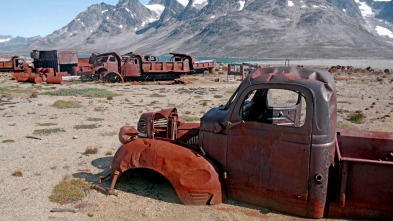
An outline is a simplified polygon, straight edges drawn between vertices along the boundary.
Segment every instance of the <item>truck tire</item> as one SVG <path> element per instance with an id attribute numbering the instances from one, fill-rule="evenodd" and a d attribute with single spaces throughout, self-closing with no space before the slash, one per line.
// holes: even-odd
<path id="1" fill-rule="evenodd" d="M 109 73 L 104 76 L 104 82 L 113 83 L 124 83 L 124 81 L 122 77 L 122 76 L 117 73 L 113 72 Z"/>

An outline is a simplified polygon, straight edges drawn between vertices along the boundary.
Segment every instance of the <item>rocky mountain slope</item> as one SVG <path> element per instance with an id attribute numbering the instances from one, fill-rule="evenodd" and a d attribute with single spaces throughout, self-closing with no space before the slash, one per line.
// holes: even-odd
<path id="1" fill-rule="evenodd" d="M 104 3 L 93 5 L 79 15 L 66 26 L 43 38 L 37 40 L 30 44 L 26 49 L 57 49 L 74 48 L 83 53 L 115 51 L 125 52 L 136 51 L 143 53 L 164 54 L 174 51 L 203 56 L 232 57 L 291 58 L 324 57 L 377 57 L 392 58 L 393 41 L 392 13 L 392 1 L 354 0 L 197 0 L 151 0 L 148 5 L 144 6 L 137 0 L 120 0 L 117 5 L 113 6 Z"/>
<path id="2" fill-rule="evenodd" d="M 9 35 L 0 35 L 0 51 L 3 52 L 11 52 L 17 50 L 24 47 L 33 41 L 36 40 L 40 38 L 40 36 L 31 37 L 29 38 L 22 37 L 16 36 L 18 37 L 13 37 Z"/>

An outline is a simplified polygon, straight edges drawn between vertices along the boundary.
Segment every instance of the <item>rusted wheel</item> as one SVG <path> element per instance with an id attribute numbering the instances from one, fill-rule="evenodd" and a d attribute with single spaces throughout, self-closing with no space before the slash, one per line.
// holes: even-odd
<path id="1" fill-rule="evenodd" d="M 123 82 L 122 78 L 119 74 L 112 72 L 108 74 L 104 77 L 104 82 L 113 83 L 118 83 Z"/>

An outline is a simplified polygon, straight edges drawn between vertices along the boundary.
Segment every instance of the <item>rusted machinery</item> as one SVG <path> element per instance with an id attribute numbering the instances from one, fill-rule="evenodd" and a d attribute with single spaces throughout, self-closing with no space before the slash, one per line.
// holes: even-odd
<path id="1" fill-rule="evenodd" d="M 22 72 L 27 68 L 29 68 L 29 66 L 25 61 L 24 59 L 19 57 L 20 56 L 12 56 L 10 60 L 8 61 L 0 61 L 0 71 L 9 71 L 18 72 Z"/>
<path id="2" fill-rule="evenodd" d="M 167 178 L 174 188 L 182 204 L 215 204 L 223 202 L 227 197 L 240 201 L 299 216 L 316 218 L 327 217 L 343 217 L 365 219 L 393 219 L 393 137 L 392 133 L 343 130 L 336 128 L 337 108 L 335 84 L 331 74 L 326 71 L 299 67 L 260 68 L 246 77 L 225 105 L 210 110 L 201 119 L 200 123 L 185 123 L 178 115 L 177 109 L 173 108 L 152 113 L 144 113 L 140 118 L 136 129 L 127 125 L 120 129 L 119 138 L 122 144 L 115 155 L 111 167 L 111 184 L 108 193 L 113 193 L 118 178 L 126 171 L 141 168 L 153 170 Z"/>
<path id="3" fill-rule="evenodd" d="M 241 78 L 243 81 L 245 77 L 253 71 L 261 67 L 258 65 L 247 63 L 242 63 L 240 64 L 228 64 L 228 73 L 227 78 L 228 82 L 230 80 L 230 76 L 233 75 L 234 77 L 239 76 L 241 76 Z"/>
<path id="4" fill-rule="evenodd" d="M 12 78 L 13 80 L 17 80 L 19 82 L 29 82 L 37 84 L 44 82 L 48 83 L 49 84 L 61 84 L 63 83 L 62 76 L 68 76 L 70 75 L 66 72 L 57 72 L 56 76 L 55 76 L 53 68 L 38 68 L 36 69 L 36 73 L 33 74 L 31 68 L 26 68 L 23 73 L 17 72 L 19 73 L 13 73 Z"/>
<path id="5" fill-rule="evenodd" d="M 60 50 L 42 51 L 34 50 L 30 53 L 30 57 L 34 59 L 33 64 L 36 69 L 41 68 L 53 68 L 55 77 L 57 72 L 66 72 L 70 74 L 74 73 L 73 72 L 73 67 L 77 67 L 79 62 L 78 58 L 78 54 L 76 50 Z"/>
<path id="6" fill-rule="evenodd" d="M 180 75 L 188 73 L 195 73 L 206 70 L 212 72 L 214 71 L 215 61 L 197 62 L 195 60 L 191 55 L 181 54 L 176 54 L 172 53 L 173 56 L 171 61 L 159 61 L 158 57 L 150 55 L 144 55 L 137 53 L 128 53 L 124 55 L 120 55 L 120 53 L 114 52 L 101 54 L 97 53 L 93 53 L 90 58 L 91 67 L 87 66 L 74 68 L 74 74 L 103 80 L 107 82 L 116 82 L 148 80 L 172 80 L 180 77 Z"/>

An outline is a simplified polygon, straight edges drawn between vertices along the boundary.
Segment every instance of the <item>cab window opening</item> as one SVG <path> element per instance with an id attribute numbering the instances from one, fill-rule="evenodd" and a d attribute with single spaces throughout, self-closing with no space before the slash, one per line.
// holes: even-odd
<path id="1" fill-rule="evenodd" d="M 284 89 L 258 89 L 251 91 L 245 96 L 240 109 L 239 117 L 246 122 L 251 121 L 282 126 L 297 127 L 301 127 L 304 125 L 306 117 L 306 105 L 305 96 L 301 92 Z"/>

